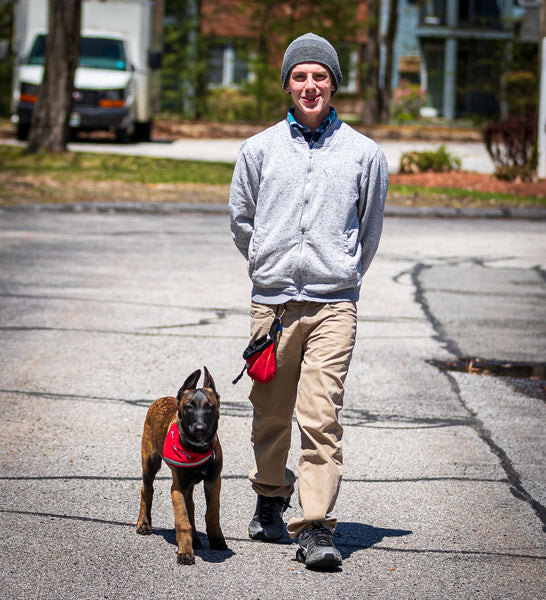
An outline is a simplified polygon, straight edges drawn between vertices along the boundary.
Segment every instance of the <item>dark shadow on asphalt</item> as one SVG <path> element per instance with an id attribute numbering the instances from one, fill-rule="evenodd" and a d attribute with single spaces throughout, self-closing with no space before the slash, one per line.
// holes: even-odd
<path id="1" fill-rule="evenodd" d="M 368 548 L 380 542 L 386 537 L 400 537 L 410 535 L 414 532 L 407 530 L 379 528 L 360 523 L 350 522 L 339 522 L 336 529 L 336 533 L 341 537 L 334 540 L 342 555 L 343 560 L 350 557 L 353 552 Z"/>
<path id="2" fill-rule="evenodd" d="M 386 537 L 399 537 L 411 535 L 412 530 L 406 530 L 379 528 L 357 522 L 338 522 L 334 542 L 341 552 L 343 560 L 350 557 L 354 552 L 371 547 L 379 543 Z M 209 550 L 206 534 L 199 534 L 203 547 L 194 552 L 208 562 L 221 562 L 234 554 L 231 550 L 222 552 Z M 170 545 L 176 546 L 175 529 L 153 528 L 153 534 L 162 536 Z M 289 545 L 294 543 L 286 533 L 281 539 L 274 542 L 276 544 L 284 544 Z M 252 540 L 246 540 L 252 543 L 257 543 Z"/>
<path id="3" fill-rule="evenodd" d="M 230 549 L 224 550 L 213 550 L 208 547 L 208 542 L 206 534 L 198 534 L 203 548 L 194 549 L 194 554 L 204 561 L 210 563 L 222 563 L 236 554 Z M 175 530 L 173 529 L 159 528 L 153 528 L 152 535 L 159 535 L 163 537 L 165 541 L 174 546 L 177 546 Z"/>

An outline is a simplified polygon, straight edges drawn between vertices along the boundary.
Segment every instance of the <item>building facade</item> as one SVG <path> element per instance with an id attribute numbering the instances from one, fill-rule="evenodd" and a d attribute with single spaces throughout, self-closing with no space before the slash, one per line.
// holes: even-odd
<path id="1" fill-rule="evenodd" d="M 396 87 L 402 78 L 421 84 L 428 94 L 428 108 L 430 114 L 438 114 L 448 120 L 473 115 L 491 115 L 498 111 L 497 100 L 502 82 L 502 67 L 509 62 L 512 48 L 515 41 L 537 48 L 539 39 L 538 22 L 539 0 L 398 0 L 398 24 L 394 50 L 396 68 L 393 73 L 392 86 Z M 383 22 L 388 17 L 389 2 L 384 2 Z"/>
<path id="2" fill-rule="evenodd" d="M 515 41 L 530 45 L 531 53 L 538 55 L 538 17 L 540 0 L 380 0 L 380 59 L 379 76 L 380 86 L 384 86 L 386 61 L 388 53 L 385 43 L 390 11 L 395 5 L 398 17 L 392 52 L 392 67 L 391 89 L 396 88 L 403 80 L 416 84 L 428 92 L 424 114 L 451 120 L 477 115 L 489 118 L 503 111 L 498 99 L 502 97 L 502 75 L 509 62 Z M 285 23 L 299 19 L 297 2 L 276 2 L 250 3 L 243 0 L 200 0 L 200 31 L 208 41 L 208 86 L 238 87 L 254 79 L 253 54 L 257 37 L 276 36 L 275 31 L 267 29 L 284 11 Z M 363 50 L 368 42 L 368 2 L 361 0 L 355 27 L 347 27 L 349 33 L 344 41 L 335 40 L 344 74 L 344 81 L 335 100 L 342 112 L 360 114 L 363 101 L 362 94 L 365 72 L 362 64 Z M 272 66 L 280 67 L 282 56 L 273 53 L 267 58 Z M 263 8 L 263 16 L 257 17 L 256 6 Z M 315 30 L 311 21 L 308 30 Z"/>

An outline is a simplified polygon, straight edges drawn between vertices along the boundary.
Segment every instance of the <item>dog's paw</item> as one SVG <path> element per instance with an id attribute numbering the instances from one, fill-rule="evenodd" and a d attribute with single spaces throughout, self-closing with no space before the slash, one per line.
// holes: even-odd
<path id="1" fill-rule="evenodd" d="M 209 544 L 211 549 L 218 550 L 225 550 L 229 549 L 223 537 L 211 537 L 213 538 L 209 538 Z"/>
<path id="2" fill-rule="evenodd" d="M 191 565 L 195 564 L 195 557 L 193 553 L 178 553 L 177 556 L 177 563 L 183 565 Z"/>
<path id="3" fill-rule="evenodd" d="M 152 533 L 152 529 L 151 524 L 146 522 L 147 523 L 143 523 L 137 524 L 137 533 L 143 535 L 151 535 Z"/>

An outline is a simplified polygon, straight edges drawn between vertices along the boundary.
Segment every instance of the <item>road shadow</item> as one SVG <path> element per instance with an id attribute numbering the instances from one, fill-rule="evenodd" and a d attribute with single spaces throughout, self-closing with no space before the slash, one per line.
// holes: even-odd
<path id="1" fill-rule="evenodd" d="M 343 559 L 350 557 L 353 552 L 368 548 L 380 542 L 386 537 L 399 537 L 411 535 L 413 533 L 411 530 L 391 529 L 375 527 L 361 523 L 351 522 L 338 522 L 335 533 L 341 536 L 335 539 L 336 545 L 340 551 Z"/>
<path id="2" fill-rule="evenodd" d="M 222 563 L 236 554 L 230 549 L 224 550 L 212 550 L 208 545 L 208 539 L 206 535 L 199 533 L 199 538 L 203 547 L 194 550 L 195 555 L 199 557 L 204 561 L 210 563 Z M 158 535 L 164 538 L 166 542 L 174 546 L 177 546 L 176 539 L 176 534 L 174 529 L 158 528 L 153 528 L 152 535 Z"/>

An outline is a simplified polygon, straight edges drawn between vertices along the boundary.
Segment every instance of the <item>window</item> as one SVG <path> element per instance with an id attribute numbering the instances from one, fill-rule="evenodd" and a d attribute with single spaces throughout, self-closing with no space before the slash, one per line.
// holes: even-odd
<path id="1" fill-rule="evenodd" d="M 38 35 L 33 44 L 28 60 L 28 65 L 43 65 L 45 58 L 45 47 L 46 35 Z"/>
<path id="2" fill-rule="evenodd" d="M 236 87 L 242 83 L 251 79 L 252 75 L 249 65 L 249 60 L 250 52 L 242 43 L 241 45 L 228 42 L 226 43 L 214 43 L 209 45 L 208 54 L 208 82 L 212 87 L 217 86 Z"/>
<path id="3" fill-rule="evenodd" d="M 459 4 L 459 25 L 463 27 L 497 28 L 501 26 L 501 10 L 499 0 L 469 0 Z"/>
<path id="4" fill-rule="evenodd" d="M 127 62 L 124 45 L 122 41 L 118 39 L 93 37 L 81 37 L 79 65 L 84 67 L 110 69 L 117 70 L 127 70 Z"/>
<path id="5" fill-rule="evenodd" d="M 352 45 L 340 43 L 336 45 L 340 66 L 342 73 L 342 82 L 339 88 L 339 92 L 346 92 L 353 93 L 357 91 L 356 86 L 356 70 L 358 58 L 358 50 Z"/>
<path id="6" fill-rule="evenodd" d="M 444 26 L 446 23 L 446 0 L 424 0 L 420 5 L 420 20 L 423 25 L 436 26 Z"/>
<path id="7" fill-rule="evenodd" d="M 79 66 L 91 68 L 96 68 L 114 70 L 126 70 L 127 66 L 127 62 L 124 45 L 121 40 L 109 38 L 87 37 L 82 37 L 80 41 L 80 49 Z M 42 34 L 37 36 L 29 55 L 28 64 L 33 65 L 44 65 L 45 56 L 46 36 Z"/>

